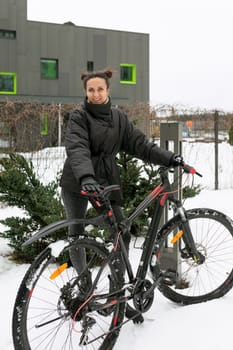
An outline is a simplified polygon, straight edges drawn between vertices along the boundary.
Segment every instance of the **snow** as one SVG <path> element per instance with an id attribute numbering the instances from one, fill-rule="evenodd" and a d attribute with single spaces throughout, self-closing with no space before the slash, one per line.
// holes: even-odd
<path id="1" fill-rule="evenodd" d="M 227 295 L 220 299 L 205 303 L 187 306 L 179 306 L 166 299 L 159 291 L 155 292 L 154 304 L 148 312 L 144 314 L 144 323 L 140 325 L 135 325 L 130 321 L 123 327 L 114 349 L 119 350 L 132 350 L 151 349 L 196 350 L 219 350 L 232 348 L 232 341 L 231 337 L 233 306 L 233 289 Z M 203 189 L 198 196 L 186 200 L 185 208 L 200 207 L 207 207 L 220 210 L 233 219 L 233 147 L 225 143 L 219 144 L 219 190 L 214 190 L 214 144 L 184 143 L 183 150 L 184 158 L 190 164 L 196 167 L 199 172 L 203 174 L 203 178 L 196 178 L 195 183 L 200 183 Z M 1 293 L 0 306 L 1 350 L 13 350 L 11 327 L 12 312 L 17 290 L 28 266 L 27 264 L 17 265 L 8 258 L 11 250 L 4 240 L 0 238 L 0 289 Z M 57 162 L 55 167 L 49 158 L 51 154 L 48 150 L 44 151 L 47 166 L 51 164 L 51 169 L 48 167 L 43 169 L 42 162 L 39 167 L 40 178 L 44 177 L 44 181 L 48 182 L 52 180 L 55 172 L 59 171 L 62 161 L 58 154 L 64 155 L 64 150 L 52 149 L 53 154 L 51 158 Z M 0 219 L 15 215 L 24 215 L 19 208 L 10 208 L 2 206 L 0 210 Z M 135 267 L 138 261 L 140 250 L 134 249 L 131 241 L 130 256 Z M 3 225 L 0 225 L 0 230 L 4 229 Z M 51 170 L 53 168 L 53 176 Z"/>

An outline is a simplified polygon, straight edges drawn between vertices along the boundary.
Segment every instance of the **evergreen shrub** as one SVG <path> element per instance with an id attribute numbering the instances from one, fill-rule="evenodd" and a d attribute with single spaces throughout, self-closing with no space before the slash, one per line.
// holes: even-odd
<path id="1" fill-rule="evenodd" d="M 231 126 L 229 130 L 229 141 L 230 145 L 233 145 L 233 118 L 232 116 L 231 122 Z"/>
<path id="2" fill-rule="evenodd" d="M 33 167 L 32 162 L 27 160 L 21 155 L 14 153 L 9 153 L 9 155 L 0 159 L 0 201 L 11 207 L 17 207 L 23 210 L 25 214 L 24 217 L 10 217 L 0 221 L 3 225 L 7 226 L 6 231 L 0 232 L 0 236 L 8 240 L 8 244 L 13 250 L 13 259 L 25 262 L 31 262 L 35 256 L 39 254 L 45 246 L 59 238 L 60 233 L 51 237 L 44 238 L 23 249 L 21 244 L 31 237 L 34 232 L 47 225 L 53 222 L 63 219 L 65 215 L 61 200 L 58 195 L 59 179 L 46 185 L 42 184 L 36 177 Z M 154 165 L 141 162 L 129 155 L 122 152 L 118 154 L 117 162 L 120 169 L 120 174 L 124 199 L 124 210 L 127 217 L 153 189 L 160 182 L 157 169 Z M 134 221 L 131 228 L 131 233 L 136 236 L 143 236 L 147 229 L 153 207 L 153 205 Z M 192 189 L 188 187 L 184 189 L 184 198 L 193 196 L 200 192 L 200 188 L 197 186 Z M 88 217 L 95 215 L 93 208 L 89 208 Z"/>
<path id="3" fill-rule="evenodd" d="M 0 201 L 11 207 L 17 207 L 23 210 L 25 217 L 11 217 L 0 221 L 4 225 L 8 228 L 5 232 L 0 232 L 0 237 L 8 239 L 9 245 L 13 250 L 13 258 L 16 260 L 21 260 L 25 262 L 30 262 L 44 247 L 48 242 L 56 240 L 56 236 L 42 241 L 38 241 L 28 247 L 22 248 L 22 243 L 31 237 L 32 233 L 47 225 L 64 217 L 63 207 L 57 194 L 58 184 L 55 180 L 47 185 L 43 185 L 37 178 L 33 170 L 33 166 L 31 162 L 26 160 L 23 156 L 15 153 L 9 153 L 9 155 L 0 159 Z"/>

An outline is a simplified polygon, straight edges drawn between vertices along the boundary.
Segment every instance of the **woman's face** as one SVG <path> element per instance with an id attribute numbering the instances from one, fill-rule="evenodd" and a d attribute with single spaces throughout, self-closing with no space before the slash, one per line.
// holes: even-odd
<path id="1" fill-rule="evenodd" d="M 97 77 L 96 77 L 88 80 L 86 86 L 86 93 L 89 103 L 96 104 L 100 104 L 105 103 L 106 99 L 107 100 L 109 93 L 109 88 L 107 87 L 105 79 Z"/>

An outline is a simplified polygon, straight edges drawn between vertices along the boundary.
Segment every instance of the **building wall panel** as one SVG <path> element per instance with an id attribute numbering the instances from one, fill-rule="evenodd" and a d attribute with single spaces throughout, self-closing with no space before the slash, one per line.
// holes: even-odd
<path id="1" fill-rule="evenodd" d="M 0 63 L 0 71 L 6 70 L 17 72 L 17 95 L 32 98 L 38 98 L 43 101 L 56 98 L 59 102 L 80 102 L 83 98 L 83 87 L 80 77 L 81 73 L 87 70 L 87 61 L 93 61 L 95 70 L 110 67 L 117 71 L 112 81 L 111 90 L 116 104 L 129 104 L 137 101 L 144 102 L 149 102 L 149 34 L 119 31 L 100 28 L 91 28 L 67 24 L 58 24 L 27 21 L 27 0 L 0 0 L 0 28 L 16 30 L 16 40 L 0 39 L 1 50 Z M 50 58 L 57 59 L 59 63 L 59 74 L 58 79 L 41 79 L 40 72 L 40 58 Z M 136 84 L 120 84 L 120 65 L 123 63 L 136 64 L 137 78 Z M 0 101 L 5 97 L 1 94 Z"/>

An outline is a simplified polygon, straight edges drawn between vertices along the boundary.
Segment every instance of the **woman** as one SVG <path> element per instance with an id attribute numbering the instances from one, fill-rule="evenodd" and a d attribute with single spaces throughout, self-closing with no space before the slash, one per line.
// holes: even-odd
<path id="1" fill-rule="evenodd" d="M 159 148 L 156 144 L 149 142 L 145 135 L 130 122 L 126 114 L 120 110 L 111 106 L 110 89 L 110 83 L 109 81 L 113 74 L 113 70 L 105 70 L 81 74 L 81 78 L 83 82 L 86 96 L 83 107 L 71 113 L 66 132 L 65 144 L 67 155 L 61 179 L 62 197 L 66 212 L 67 218 L 84 218 L 87 207 L 87 199 L 79 193 L 81 190 L 88 191 L 99 191 L 101 186 L 116 184 L 120 184 L 120 179 L 119 172 L 116 161 L 116 156 L 118 152 L 123 151 L 144 161 L 156 164 L 177 166 L 175 153 Z M 118 222 L 123 219 L 123 215 L 121 207 L 122 203 L 122 194 L 117 191 L 110 197 L 114 213 Z M 70 252 L 70 257 L 73 265 L 80 274 L 85 264 L 85 251 L 80 251 Z M 69 234 L 72 236 L 82 233 L 82 227 L 71 226 Z M 126 317 L 131 318 L 135 316 L 136 311 L 127 304 L 126 311 Z M 129 249 L 130 237 L 130 233 L 123 236 L 127 249 Z M 132 320 L 135 322 L 143 322 L 143 316 L 140 314 Z"/>

